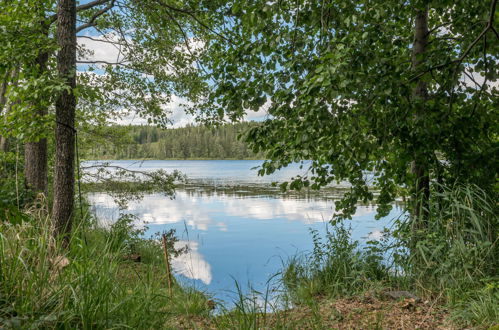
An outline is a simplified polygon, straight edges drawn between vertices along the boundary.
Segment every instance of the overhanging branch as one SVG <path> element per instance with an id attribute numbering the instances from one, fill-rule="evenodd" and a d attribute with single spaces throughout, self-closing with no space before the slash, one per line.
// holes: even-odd
<path id="1" fill-rule="evenodd" d="M 110 0 L 110 1 L 107 6 L 96 12 L 90 19 L 86 24 L 81 25 L 76 29 L 76 33 L 78 33 L 87 28 L 91 27 L 95 25 L 95 20 L 99 17 L 103 15 L 114 7 L 115 0 Z"/>
<path id="2" fill-rule="evenodd" d="M 76 10 L 78 12 L 93 8 L 95 7 L 109 2 L 112 1 L 114 2 L 114 0 L 95 0 L 88 3 L 77 6 Z M 52 14 L 47 20 L 47 24 L 49 25 L 55 22 L 57 18 L 57 14 Z"/>
<path id="3" fill-rule="evenodd" d="M 413 82 L 429 72 L 436 70 L 441 69 L 450 65 L 456 64 L 460 65 L 464 61 L 471 51 L 481 39 L 485 36 L 488 31 L 492 30 L 499 40 L 499 34 L 493 25 L 494 23 L 495 13 L 498 0 L 492 0 L 491 3 L 489 17 L 486 25 L 484 29 L 480 33 L 472 42 L 461 55 L 458 59 L 437 65 L 430 68 L 424 71 L 419 73 L 415 76 L 410 79 L 409 82 Z"/>

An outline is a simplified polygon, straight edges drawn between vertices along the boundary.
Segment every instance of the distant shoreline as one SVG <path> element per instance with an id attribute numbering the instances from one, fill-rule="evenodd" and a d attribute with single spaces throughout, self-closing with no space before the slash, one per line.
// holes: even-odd
<path id="1" fill-rule="evenodd" d="M 166 158 L 162 159 L 156 158 L 109 158 L 87 159 L 81 159 L 81 161 L 107 161 L 128 160 L 135 161 L 156 160 L 160 161 L 165 160 L 171 161 L 190 160 L 259 160 L 264 161 L 264 159 L 258 158 L 204 158 L 200 157 L 198 158 Z"/>

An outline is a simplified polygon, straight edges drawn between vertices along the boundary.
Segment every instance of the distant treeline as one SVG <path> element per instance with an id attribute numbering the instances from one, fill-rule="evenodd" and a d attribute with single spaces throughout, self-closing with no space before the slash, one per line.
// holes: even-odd
<path id="1" fill-rule="evenodd" d="M 115 126 L 100 128 L 98 132 L 93 132 L 94 138 L 86 141 L 83 154 L 86 159 L 138 159 L 142 158 L 167 159 L 248 159 L 260 158 L 263 156 L 254 153 L 243 140 L 238 137 L 244 134 L 251 127 L 258 123 L 247 122 L 245 123 L 229 124 L 217 127 L 197 126 L 187 126 L 182 128 L 168 129 L 163 129 L 153 126 Z M 95 138 L 96 134 L 101 138 Z"/>

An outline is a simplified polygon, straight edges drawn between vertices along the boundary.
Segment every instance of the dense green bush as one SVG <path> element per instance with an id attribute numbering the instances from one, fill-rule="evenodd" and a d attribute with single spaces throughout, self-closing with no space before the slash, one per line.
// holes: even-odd
<path id="1" fill-rule="evenodd" d="M 335 297 L 352 295 L 364 291 L 373 283 L 379 282 L 389 277 L 388 268 L 383 263 L 383 255 L 376 242 L 372 242 L 366 247 L 361 249 L 358 241 L 352 241 L 350 237 L 350 229 L 340 222 L 330 227 L 324 239 L 317 231 L 311 231 L 314 245 L 313 252 L 309 255 L 292 258 L 286 266 L 283 276 L 283 282 L 290 291 L 292 300 L 298 303 L 303 300 L 311 299 L 316 296 L 324 296 Z"/>

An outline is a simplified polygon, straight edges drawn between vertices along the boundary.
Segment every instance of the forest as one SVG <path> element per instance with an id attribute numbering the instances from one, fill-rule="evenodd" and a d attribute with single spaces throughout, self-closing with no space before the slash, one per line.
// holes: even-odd
<path id="1" fill-rule="evenodd" d="M 0 0 L 0 328 L 4 329 L 331 329 L 497 329 L 499 322 L 499 17 L 498 0 L 274 0 Z M 243 286 L 252 265 L 266 266 L 276 259 L 282 261 L 263 283 L 277 282 L 276 287 Z M 222 272 L 229 278 L 223 290 L 236 293 L 229 303 L 199 284 L 216 285 Z M 212 186 L 186 186 L 190 175 L 215 177 Z M 277 243 L 295 248 L 279 256 L 272 252 Z M 173 129 L 174 120 L 192 118 L 194 123 Z M 181 267 L 194 260 L 198 268 L 195 275 Z M 148 125 L 127 125 L 130 118 L 139 118 Z M 231 273 L 225 267 L 241 262 L 242 268 Z M 291 176 L 278 182 L 270 180 L 287 171 Z M 246 175 L 254 165 L 259 177 Z M 356 237 L 355 228 L 366 231 Z M 237 184 L 223 188 L 228 180 Z"/>
<path id="2" fill-rule="evenodd" d="M 101 143 L 95 143 L 95 135 L 92 141 L 83 141 L 82 158 L 94 160 L 115 159 L 254 159 L 263 158 L 262 154 L 258 155 L 252 151 L 244 140 L 244 134 L 256 124 L 249 122 L 243 122 L 235 124 L 228 124 L 217 127 L 198 126 L 190 125 L 181 128 L 163 129 L 153 126 L 132 126 L 120 127 L 112 126 L 101 129 L 100 135 L 108 138 L 102 139 Z"/>

